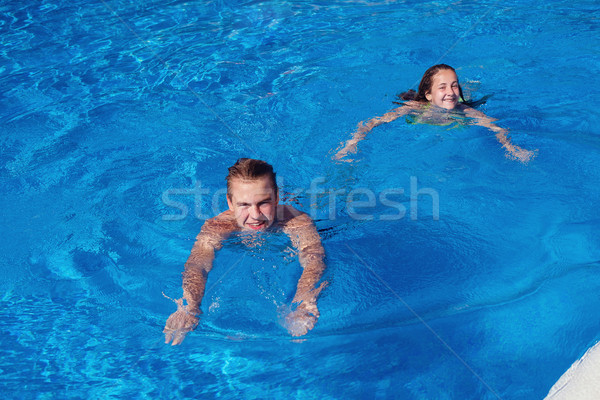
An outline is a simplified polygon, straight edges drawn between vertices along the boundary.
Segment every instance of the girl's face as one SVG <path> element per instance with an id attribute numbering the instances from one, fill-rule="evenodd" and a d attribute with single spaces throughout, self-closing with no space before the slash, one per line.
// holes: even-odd
<path id="1" fill-rule="evenodd" d="M 439 107 L 446 109 L 453 109 L 457 106 L 459 97 L 459 87 L 457 75 L 453 70 L 443 69 L 434 74 L 432 85 L 430 92 L 426 94 L 426 97 L 429 102 Z"/>

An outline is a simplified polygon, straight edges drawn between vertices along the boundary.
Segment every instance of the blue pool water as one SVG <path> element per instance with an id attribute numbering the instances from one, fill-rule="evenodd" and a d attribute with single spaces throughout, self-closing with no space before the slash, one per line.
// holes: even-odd
<path id="1" fill-rule="evenodd" d="M 2 240 L 0 244 L 0 390 L 3 398 L 75 398 L 516 399 L 542 399 L 559 376 L 600 337 L 600 220 L 597 209 L 600 197 L 600 119 L 595 82 L 600 70 L 598 3 L 594 1 L 388 1 L 382 2 L 336 1 L 37 1 L 0 3 L 0 88 Z M 208 283 L 201 325 L 178 347 L 164 346 L 161 330 L 175 305 L 163 296 L 181 296 L 181 271 L 203 219 L 225 208 L 222 192 L 227 167 L 243 156 L 265 159 L 275 166 L 286 201 L 314 216 L 327 253 L 326 289 L 320 299 L 321 319 L 303 341 L 293 341 L 279 322 L 301 270 L 285 238 L 274 235 L 250 250 L 236 237 L 219 253 Z M 453 65 L 474 97 L 493 95 L 480 109 L 510 131 L 514 143 L 539 153 L 528 166 L 508 159 L 490 131 L 476 126 L 453 129 L 398 121 L 375 128 L 349 162 L 335 163 L 331 157 L 358 123 L 391 109 L 395 94 L 415 86 L 426 68 L 440 61 Z M 347 196 L 352 192 L 358 202 L 374 196 L 373 206 L 356 209 Z M 386 192 L 395 205 L 380 200 Z M 410 202 L 411 190 L 420 195 Z"/>

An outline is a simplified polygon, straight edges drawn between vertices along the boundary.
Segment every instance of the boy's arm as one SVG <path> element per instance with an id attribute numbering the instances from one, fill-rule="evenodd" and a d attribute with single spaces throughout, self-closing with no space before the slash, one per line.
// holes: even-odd
<path id="1" fill-rule="evenodd" d="M 200 314 L 200 305 L 204 294 L 208 273 L 211 270 L 216 250 L 220 249 L 221 244 L 218 236 L 210 232 L 212 228 L 206 227 L 207 223 L 202 229 L 196 240 L 189 257 L 185 264 L 185 268 L 182 274 L 183 278 L 182 286 L 183 292 L 183 298 L 187 303 L 188 311 L 196 314 Z"/>
<path id="2" fill-rule="evenodd" d="M 296 215 L 285 224 L 284 231 L 289 235 L 293 245 L 297 248 L 300 263 L 303 268 L 302 274 L 298 282 L 295 295 L 292 302 L 293 306 L 298 306 L 286 318 L 288 331 L 294 336 L 302 336 L 314 327 L 320 314 L 317 305 L 317 299 L 321 291 L 327 284 L 327 281 L 316 287 L 326 267 L 324 261 L 325 254 L 320 237 L 312 220 L 307 214 L 298 212 L 294 209 Z"/>
<path id="3" fill-rule="evenodd" d="M 192 249 L 183 273 L 183 298 L 176 301 L 178 308 L 168 319 L 164 329 L 166 343 L 172 342 L 173 345 L 181 344 L 187 333 L 196 327 L 201 313 L 200 306 L 205 290 L 208 274 L 211 269 L 215 255 L 215 251 L 220 249 L 223 241 L 236 227 L 229 218 L 223 218 L 224 213 L 214 218 L 206 221 L 201 230 Z M 184 299 L 187 304 L 182 303 Z"/>

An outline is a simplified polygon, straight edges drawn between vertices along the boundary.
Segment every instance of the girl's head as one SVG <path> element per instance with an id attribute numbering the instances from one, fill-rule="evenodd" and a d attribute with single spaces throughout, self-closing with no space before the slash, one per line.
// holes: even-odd
<path id="1" fill-rule="evenodd" d="M 428 102 L 440 107 L 447 109 L 454 109 L 458 104 L 459 98 L 462 103 L 471 107 L 476 107 L 485 103 L 489 96 L 485 96 L 481 99 L 477 100 L 465 100 L 455 71 L 451 66 L 444 64 L 439 64 L 431 67 L 424 73 L 419 85 L 418 92 L 411 89 L 398 95 L 399 100 L 405 101 L 410 100 L 422 102 Z M 393 103 L 402 104 L 399 101 Z"/>
<path id="2" fill-rule="evenodd" d="M 444 64 L 439 64 L 431 67 L 426 71 L 421 80 L 415 99 L 416 101 L 429 102 L 439 107 L 447 109 L 454 109 L 458 104 L 459 99 L 465 101 L 463 97 L 462 90 L 458 82 L 458 78 L 454 69 L 448 65 Z"/>

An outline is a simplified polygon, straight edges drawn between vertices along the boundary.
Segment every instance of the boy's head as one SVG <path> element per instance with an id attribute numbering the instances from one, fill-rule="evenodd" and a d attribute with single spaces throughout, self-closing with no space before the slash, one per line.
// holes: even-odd
<path id="1" fill-rule="evenodd" d="M 233 166 L 228 168 L 228 174 L 226 178 L 227 184 L 227 196 L 231 197 L 231 183 L 233 179 L 248 180 L 254 180 L 261 177 L 268 177 L 271 182 L 274 189 L 277 193 L 276 175 L 272 166 L 264 161 L 255 159 L 245 158 L 239 158 Z"/>
<path id="2" fill-rule="evenodd" d="M 276 218 L 277 207 L 279 200 L 276 182 L 276 175 L 271 165 L 260 160 L 241 158 L 229 169 L 229 173 L 226 178 L 227 182 L 227 200 L 230 210 L 234 213 L 237 224 L 240 228 L 252 230 L 264 230 L 271 226 Z"/>

